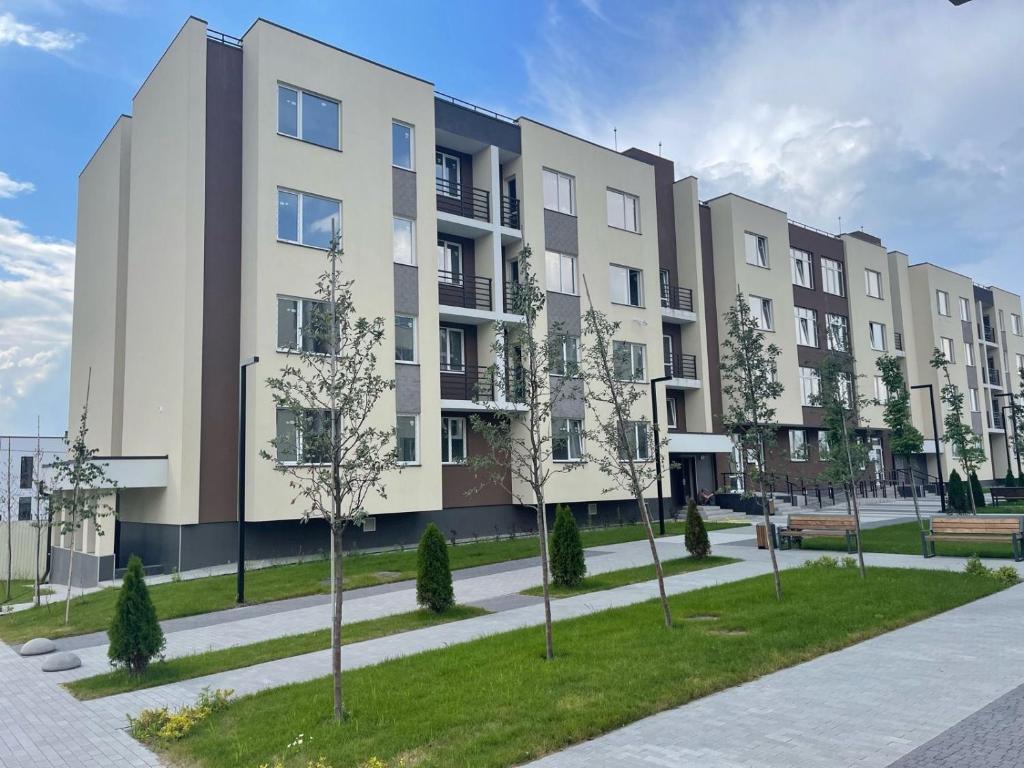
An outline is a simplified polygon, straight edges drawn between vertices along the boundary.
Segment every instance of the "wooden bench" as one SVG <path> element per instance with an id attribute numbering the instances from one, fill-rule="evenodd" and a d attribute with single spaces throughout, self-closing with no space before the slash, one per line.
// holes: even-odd
<path id="1" fill-rule="evenodd" d="M 935 556 L 935 541 L 953 541 L 970 542 L 974 541 L 995 542 L 1010 542 L 1014 560 L 1018 562 L 1024 560 L 1024 551 L 1022 551 L 1022 538 L 1024 538 L 1024 517 L 977 515 L 966 517 L 933 517 L 930 521 L 930 531 L 921 535 L 923 556 L 927 558 Z"/>
<path id="2" fill-rule="evenodd" d="M 1024 487 L 993 486 L 988 489 L 992 496 L 994 505 L 999 500 L 1009 501 L 1024 500 Z"/>
<path id="3" fill-rule="evenodd" d="M 779 530 L 780 549 L 789 549 L 795 540 L 798 547 L 802 547 L 802 542 L 805 537 L 822 537 L 845 538 L 849 554 L 855 551 L 856 533 L 854 518 L 849 515 L 789 515 L 786 527 Z"/>

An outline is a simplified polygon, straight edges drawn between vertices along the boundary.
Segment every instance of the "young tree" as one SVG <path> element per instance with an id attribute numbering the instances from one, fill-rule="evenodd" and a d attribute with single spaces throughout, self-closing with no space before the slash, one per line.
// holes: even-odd
<path id="1" fill-rule="evenodd" d="M 50 508 L 60 534 L 69 538 L 67 581 L 67 592 L 65 604 L 65 624 L 69 623 L 76 535 L 90 520 L 98 536 L 103 535 L 102 524 L 103 518 L 116 512 L 105 499 L 116 489 L 116 483 L 107 477 L 105 465 L 95 459 L 99 450 L 88 446 L 88 408 L 91 383 L 91 368 L 87 378 L 86 395 L 79 421 L 78 430 L 74 437 L 65 436 L 66 455 L 63 460 L 55 464 L 53 475 L 53 487 L 61 491 L 51 496 Z"/>
<path id="2" fill-rule="evenodd" d="M 901 456 L 909 476 L 915 514 L 921 531 L 925 529 L 925 524 L 920 512 L 916 482 L 912 473 L 911 455 L 920 453 L 923 449 L 923 435 L 913 424 L 910 403 L 910 392 L 903 374 L 901 361 L 896 356 L 884 355 L 878 358 L 876 365 L 883 382 L 887 397 L 883 404 L 883 419 L 890 432 L 890 446 L 894 459 Z"/>
<path id="3" fill-rule="evenodd" d="M 447 543 L 442 533 L 434 523 L 429 523 L 424 532 L 419 543 L 417 555 L 417 580 L 416 585 L 417 603 L 436 613 L 443 613 L 455 604 Z"/>
<path id="4" fill-rule="evenodd" d="M 330 532 L 332 616 L 332 658 L 334 718 L 344 719 L 341 673 L 341 646 L 343 591 L 342 535 L 349 524 L 360 524 L 366 515 L 364 505 L 371 492 L 386 498 L 385 474 L 399 468 L 394 428 L 373 427 L 374 412 L 383 394 L 395 388 L 395 382 L 379 374 L 377 351 L 385 337 L 385 322 L 381 316 L 370 320 L 356 314 L 352 281 L 341 281 L 341 237 L 336 231 L 331 239 L 326 268 L 315 284 L 317 304 L 304 323 L 302 349 L 291 353 L 279 375 L 265 380 L 279 414 L 278 436 L 270 441 L 274 452 L 260 451 L 286 477 L 295 495 L 292 502 L 301 506 L 303 519 L 318 518 L 325 521 Z"/>
<path id="5" fill-rule="evenodd" d="M 964 473 L 968 477 L 977 470 L 986 457 L 981 437 L 969 426 L 964 423 L 964 396 L 958 386 L 952 383 L 948 367 L 949 363 L 940 349 L 935 348 L 930 363 L 932 368 L 942 372 L 945 381 L 940 390 L 940 399 L 945 407 L 943 439 L 951 445 L 953 453 Z M 969 491 L 967 495 L 969 499 L 972 514 L 976 514 L 977 510 L 973 493 Z"/>
<path id="6" fill-rule="evenodd" d="M 725 313 L 726 329 L 721 345 L 721 374 L 724 399 L 723 427 L 735 436 L 742 455 L 754 457 L 754 476 L 760 484 L 762 509 L 777 599 L 782 600 L 782 587 L 771 527 L 770 512 L 767 489 L 766 448 L 775 438 L 777 427 L 775 423 L 776 411 L 772 404 L 785 390 L 777 375 L 777 363 L 781 349 L 766 340 L 743 292 L 738 290 L 734 304 Z"/>
<path id="7" fill-rule="evenodd" d="M 685 547 L 692 558 L 702 559 L 711 555 L 711 546 L 707 531 L 694 499 L 691 498 L 688 504 L 685 525 Z"/>
<path id="8" fill-rule="evenodd" d="M 108 656 L 112 664 L 123 666 L 132 676 L 142 676 L 152 659 L 161 654 L 165 646 L 165 638 L 157 618 L 156 610 L 145 583 L 143 564 L 138 556 L 132 555 L 129 560 L 115 608 L 114 618 L 108 632 L 109 643 Z"/>
<path id="9" fill-rule="evenodd" d="M 16 503 L 14 492 L 14 486 L 11 438 L 8 438 L 4 469 L 0 489 L 0 504 L 3 508 L 6 524 L 6 542 L 7 548 L 5 602 L 10 601 L 12 592 L 13 553 L 12 539 L 13 535 L 13 520 Z"/>
<path id="10" fill-rule="evenodd" d="M 558 324 L 542 324 L 546 295 L 533 270 L 532 249 L 527 245 L 519 253 L 519 283 L 513 287 L 507 312 L 521 317 L 520 322 L 496 322 L 495 340 L 491 348 L 494 360 L 507 361 L 511 368 L 503 379 L 497 375 L 497 366 L 490 367 L 496 387 L 503 384 L 505 397 L 483 401 L 487 414 L 474 414 L 469 418 L 472 429 L 484 438 L 489 450 L 469 458 L 468 462 L 479 474 L 508 491 L 517 504 L 535 509 L 539 537 L 544 609 L 545 656 L 549 661 L 554 656 L 550 600 L 550 574 L 546 495 L 547 484 L 555 474 L 573 471 L 582 465 L 580 461 L 553 461 L 557 454 L 567 459 L 581 457 L 582 434 L 566 433 L 552 434 L 552 417 L 558 412 L 559 404 L 583 395 L 578 377 L 578 339 L 566 334 Z"/>
<path id="11" fill-rule="evenodd" d="M 654 451 L 663 451 L 668 439 L 656 442 L 649 424 L 638 410 L 646 395 L 646 370 L 637 370 L 627 350 L 615 346 L 614 338 L 619 329 L 619 323 L 610 321 L 604 314 L 594 308 L 589 289 L 584 278 L 588 307 L 584 315 L 584 366 L 588 373 L 586 405 L 592 426 L 587 432 L 588 440 L 600 450 L 588 455 L 615 487 L 633 497 L 645 529 L 657 577 L 665 627 L 672 628 L 672 618 L 664 583 L 664 575 L 645 498 L 646 492 L 659 480 L 654 461 Z"/>
<path id="12" fill-rule="evenodd" d="M 866 401 L 860 397 L 855 386 L 854 357 L 846 351 L 849 347 L 846 339 L 833 338 L 831 347 L 819 367 L 820 387 L 814 403 L 822 408 L 823 424 L 828 436 L 829 449 L 825 462 L 824 476 L 828 481 L 845 489 L 848 507 L 853 514 L 856 536 L 859 571 L 862 578 L 866 577 L 861 538 L 859 508 L 855 487 L 858 471 L 867 461 L 868 449 L 864 442 L 856 438 L 856 431 L 861 425 L 861 410 Z"/>
<path id="13" fill-rule="evenodd" d="M 582 581 L 586 573 L 585 556 L 578 528 L 570 508 L 559 503 L 556 508 L 556 515 L 551 546 L 551 563 L 552 577 L 555 584 L 564 587 L 575 587 Z"/>

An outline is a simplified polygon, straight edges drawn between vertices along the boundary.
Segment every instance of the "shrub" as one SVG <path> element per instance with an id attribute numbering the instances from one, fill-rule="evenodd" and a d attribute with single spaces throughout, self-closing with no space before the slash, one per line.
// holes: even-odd
<path id="1" fill-rule="evenodd" d="M 225 709 L 233 691 L 220 689 L 212 690 L 204 688 L 194 705 L 185 705 L 171 713 L 166 707 L 142 710 L 137 717 L 128 716 L 129 729 L 133 737 L 144 743 L 150 743 L 174 741 L 182 738 L 213 713 Z"/>
<path id="2" fill-rule="evenodd" d="M 838 560 L 834 557 L 826 555 L 823 555 L 815 559 L 806 561 L 804 567 L 812 568 L 831 569 L 838 569 L 840 564 Z"/>
<path id="3" fill-rule="evenodd" d="M 711 555 L 711 547 L 707 531 L 702 518 L 698 510 L 695 500 L 691 499 L 688 504 L 685 526 L 685 546 L 691 556 L 700 560 Z"/>
<path id="4" fill-rule="evenodd" d="M 1015 487 L 1016 483 L 1016 480 L 1012 472 L 1012 468 L 1008 468 L 1006 475 L 1004 479 L 1004 487 Z"/>
<path id="5" fill-rule="evenodd" d="M 857 559 L 851 556 L 843 556 L 841 563 L 842 568 L 849 568 L 851 569 L 860 567 L 859 566 Z"/>
<path id="6" fill-rule="evenodd" d="M 568 506 L 560 504 L 556 506 L 556 513 L 550 551 L 550 563 L 552 579 L 554 584 L 564 587 L 574 587 L 580 584 L 586 573 L 585 557 L 579 531 L 571 511 Z"/>
<path id="7" fill-rule="evenodd" d="M 964 572 L 969 575 L 976 576 L 991 576 L 992 572 L 988 567 L 984 565 L 978 555 L 972 555 L 967 561 L 965 565 Z"/>
<path id="8" fill-rule="evenodd" d="M 965 513 L 969 507 L 966 487 L 963 480 L 955 468 L 950 474 L 947 486 L 947 493 L 949 505 L 954 512 Z"/>
<path id="9" fill-rule="evenodd" d="M 974 499 L 975 508 L 982 508 L 986 506 L 985 494 L 978 478 L 976 472 L 972 471 L 969 476 L 970 489 Z"/>
<path id="10" fill-rule="evenodd" d="M 419 543 L 417 561 L 417 584 L 416 588 L 418 604 L 438 613 L 442 613 L 454 605 L 454 596 L 447 544 L 443 535 L 434 523 L 430 523 L 426 528 Z"/>
<path id="11" fill-rule="evenodd" d="M 142 561 L 134 554 L 129 561 L 118 598 L 112 623 L 108 631 L 109 642 L 108 656 L 113 665 L 123 667 L 132 675 L 142 675 L 151 660 L 161 654 L 165 645 L 165 639 L 145 582 Z"/>
<path id="12" fill-rule="evenodd" d="M 1015 567 L 1008 565 L 1003 565 L 990 572 L 993 577 L 1006 586 L 1012 586 L 1020 583 L 1021 579 L 1020 575 Z"/>

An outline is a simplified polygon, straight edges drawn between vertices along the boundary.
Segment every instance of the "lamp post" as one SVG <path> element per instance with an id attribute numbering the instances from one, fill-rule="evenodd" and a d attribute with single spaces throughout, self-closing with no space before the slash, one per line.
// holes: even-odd
<path id="1" fill-rule="evenodd" d="M 1010 405 L 1001 407 L 1001 413 L 1003 414 L 1004 430 L 1004 438 L 1006 446 L 1007 458 L 1007 465 L 1010 466 L 1009 441 L 1010 437 L 1006 422 L 1005 414 L 1006 410 L 1010 409 L 1013 416 L 1013 431 L 1014 451 L 1016 462 L 1019 477 L 1021 473 L 1021 464 L 1019 448 L 1017 437 L 1017 423 L 1016 418 L 1017 412 L 1016 395 L 1012 392 L 1006 392 L 991 395 L 993 399 L 1004 398 L 1009 398 Z"/>
<path id="2" fill-rule="evenodd" d="M 245 360 L 241 361 L 239 369 L 239 406 L 237 492 L 237 538 L 238 548 L 237 571 L 236 604 L 244 604 L 245 570 L 245 480 L 246 396 L 247 392 L 246 381 L 247 367 L 259 362 L 259 356 L 254 356 Z"/>
<path id="3" fill-rule="evenodd" d="M 910 390 L 923 389 L 928 389 L 929 400 L 933 430 L 935 454 L 936 459 L 941 509 L 942 513 L 946 514 L 945 482 L 944 481 L 939 440 L 938 424 L 934 399 L 934 393 L 932 384 L 911 385 Z"/>
<path id="4" fill-rule="evenodd" d="M 657 485 L 659 527 L 659 535 L 665 535 L 664 505 L 661 478 L 662 480 L 662 468 L 660 448 L 660 435 L 658 414 L 656 385 L 660 382 L 671 380 L 673 376 L 662 376 L 650 379 L 652 410 L 652 415 L 654 435 Z"/>

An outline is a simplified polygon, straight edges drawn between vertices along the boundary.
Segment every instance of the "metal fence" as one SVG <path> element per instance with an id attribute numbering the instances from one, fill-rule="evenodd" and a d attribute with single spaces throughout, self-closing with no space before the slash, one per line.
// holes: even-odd
<path id="1" fill-rule="evenodd" d="M 37 554 L 37 529 L 28 521 L 14 521 L 10 523 L 12 575 L 14 579 L 34 579 L 36 571 L 35 563 Z M 0 578 L 6 578 L 8 562 L 8 525 L 6 521 L 0 521 Z M 46 531 L 44 530 L 38 555 L 41 573 L 45 569 L 46 559 Z"/>

